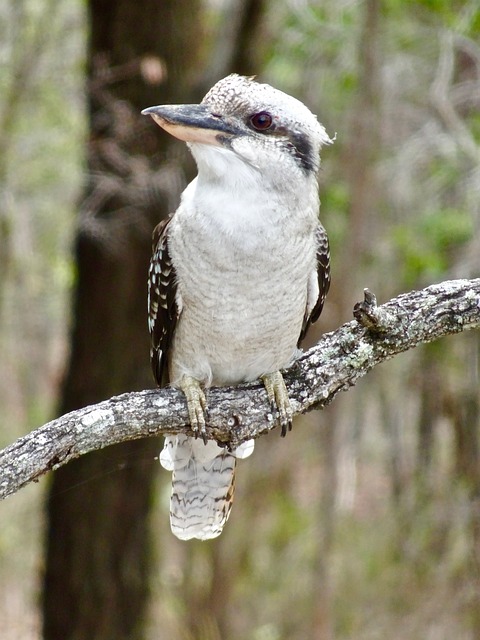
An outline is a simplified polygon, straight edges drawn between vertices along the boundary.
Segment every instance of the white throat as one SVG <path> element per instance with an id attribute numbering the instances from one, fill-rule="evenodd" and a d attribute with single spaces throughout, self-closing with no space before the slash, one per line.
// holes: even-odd
<path id="1" fill-rule="evenodd" d="M 227 148 L 200 144 L 190 144 L 191 150 L 197 163 L 199 174 L 186 189 L 183 195 L 184 204 L 205 216 L 206 220 L 229 235 L 242 234 L 244 243 L 248 234 L 248 242 L 256 245 L 260 235 L 275 233 L 280 224 L 285 230 L 290 227 L 289 221 L 298 227 L 299 218 L 305 217 L 316 224 L 318 212 L 318 188 L 315 174 L 307 175 L 298 170 L 285 171 L 290 167 L 279 166 L 278 171 L 272 171 L 267 175 L 253 164 Z"/>

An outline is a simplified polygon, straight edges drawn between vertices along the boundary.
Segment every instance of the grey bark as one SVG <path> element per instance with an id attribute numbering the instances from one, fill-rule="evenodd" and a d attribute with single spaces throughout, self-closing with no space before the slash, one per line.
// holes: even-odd
<path id="1" fill-rule="evenodd" d="M 401 295 L 378 307 L 372 294 L 366 290 L 364 302 L 355 305 L 354 314 L 356 319 L 323 336 L 315 346 L 301 356 L 284 374 L 294 413 L 298 414 L 323 407 L 331 402 L 339 391 L 347 390 L 376 365 L 418 345 L 473 328 L 480 328 L 480 278 L 471 280 L 453 280 Z M 185 403 L 181 393 L 174 389 L 152 389 L 139 392 L 126 393 L 67 414 L 50 422 L 18 440 L 0 452 L 0 497 L 4 498 L 46 473 L 88 452 L 118 443 L 151 436 L 190 432 Z M 213 388 L 208 391 L 208 435 L 220 442 L 233 447 L 250 438 L 258 438 L 276 427 L 275 416 L 271 414 L 263 384 L 255 382 L 232 388 Z"/>

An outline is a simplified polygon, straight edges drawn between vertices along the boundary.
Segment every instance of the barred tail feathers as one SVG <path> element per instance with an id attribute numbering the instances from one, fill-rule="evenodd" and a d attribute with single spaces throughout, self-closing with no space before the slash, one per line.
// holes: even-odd
<path id="1" fill-rule="evenodd" d="M 160 456 L 160 461 L 163 467 L 172 471 L 172 492 L 170 506 L 170 521 L 173 534 L 180 539 L 187 540 L 194 538 L 205 540 L 217 537 L 221 533 L 230 513 L 234 494 L 236 457 L 245 457 L 253 451 L 253 441 L 246 443 L 233 452 L 219 446 L 213 441 L 209 441 L 205 444 L 201 439 L 195 439 L 184 435 L 166 436 L 164 448 Z"/>

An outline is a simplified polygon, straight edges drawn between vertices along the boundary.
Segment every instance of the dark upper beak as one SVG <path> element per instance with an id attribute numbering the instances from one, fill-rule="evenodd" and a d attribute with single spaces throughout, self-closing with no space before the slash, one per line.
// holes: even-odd
<path id="1" fill-rule="evenodd" d="M 177 138 L 186 142 L 196 142 L 219 145 L 223 137 L 235 135 L 239 133 L 231 124 L 226 123 L 221 116 L 213 115 L 210 108 L 206 105 L 200 104 L 192 105 L 176 105 L 154 106 L 143 110 L 142 114 L 151 116 L 158 125 Z"/>

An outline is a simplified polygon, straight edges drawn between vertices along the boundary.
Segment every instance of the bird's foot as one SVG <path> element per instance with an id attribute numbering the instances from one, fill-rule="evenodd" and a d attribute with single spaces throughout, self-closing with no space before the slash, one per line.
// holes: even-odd
<path id="1" fill-rule="evenodd" d="M 206 423 L 205 418 L 207 410 L 207 404 L 204 392 L 198 380 L 190 376 L 184 375 L 179 385 L 185 396 L 186 400 L 190 424 L 196 438 L 200 435 L 205 443 L 207 442 L 206 429 Z"/>
<path id="2" fill-rule="evenodd" d="M 261 378 L 264 384 L 271 407 L 272 413 L 277 415 L 277 419 L 281 427 L 281 436 L 285 437 L 287 430 L 291 432 L 293 415 L 288 394 L 283 377 L 280 371 L 278 371 L 261 376 Z"/>

